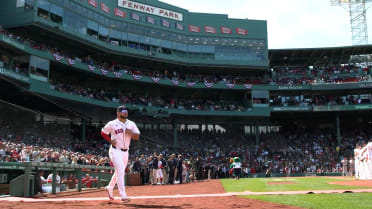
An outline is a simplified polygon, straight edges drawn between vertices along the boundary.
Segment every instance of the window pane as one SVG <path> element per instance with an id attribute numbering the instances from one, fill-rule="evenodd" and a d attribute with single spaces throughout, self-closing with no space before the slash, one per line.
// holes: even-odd
<path id="1" fill-rule="evenodd" d="M 131 41 L 138 42 L 138 35 L 132 33 L 128 33 L 128 40 Z"/>
<path id="2" fill-rule="evenodd" d="M 151 38 L 151 45 L 160 46 L 161 46 L 161 40 L 157 38 Z"/>
<path id="3" fill-rule="evenodd" d="M 104 24 L 105 22 L 105 21 L 104 18 L 105 20 L 104 16 L 100 15 L 99 16 L 99 22 L 100 24 Z"/>
<path id="4" fill-rule="evenodd" d="M 200 52 L 201 50 L 200 51 L 200 46 L 198 45 L 188 45 L 188 51 L 191 52 Z"/>
<path id="5" fill-rule="evenodd" d="M 108 28 L 101 25 L 100 24 L 99 30 L 99 34 L 103 36 L 108 36 L 109 33 L 107 32 L 109 32 Z"/>
<path id="6" fill-rule="evenodd" d="M 47 70 L 48 72 L 49 68 L 49 60 L 44 59 L 39 57 L 33 56 L 31 56 L 30 65 L 34 67 L 41 68 L 39 69 Z"/>
<path id="7" fill-rule="evenodd" d="M 179 50 L 183 51 L 187 51 L 187 45 L 182 43 L 179 43 Z"/>
<path id="8" fill-rule="evenodd" d="M 171 42 L 167 40 L 162 40 L 162 46 L 166 48 L 171 48 Z"/>
<path id="9" fill-rule="evenodd" d="M 128 24 L 126 23 L 122 23 L 122 31 L 126 32 L 127 30 L 128 32 Z"/>
<path id="10" fill-rule="evenodd" d="M 70 8 L 70 1 L 69 0 L 65 0 L 64 3 L 64 7 L 66 8 Z"/>
<path id="11" fill-rule="evenodd" d="M 121 39 L 121 32 L 117 30 L 111 29 L 110 32 L 110 37 L 113 38 L 117 39 Z"/>
<path id="12" fill-rule="evenodd" d="M 100 15 L 98 13 L 94 12 L 93 11 L 94 20 L 98 22 L 100 21 Z"/>
<path id="13" fill-rule="evenodd" d="M 48 1 L 44 0 L 40 0 L 39 2 L 38 0 L 38 7 L 44 9 L 45 10 L 49 10 L 49 8 L 50 6 Z"/>
<path id="14" fill-rule="evenodd" d="M 86 34 L 87 25 L 87 21 L 88 22 L 86 18 L 83 17 L 82 19 L 80 16 L 79 21 L 80 19 L 79 23 L 80 23 L 78 26 L 78 32 L 82 34 Z"/>
<path id="15" fill-rule="evenodd" d="M 88 14 L 88 9 L 87 9 L 84 7 L 82 7 L 81 9 L 81 13 L 85 18 Z"/>
<path id="16" fill-rule="evenodd" d="M 98 31 L 98 23 L 94 22 L 95 21 L 88 20 L 87 28 L 88 26 L 88 28 L 93 30 Z"/>
<path id="17" fill-rule="evenodd" d="M 71 25 L 72 21 L 72 14 L 73 16 L 72 12 L 66 11 L 65 14 L 65 18 L 63 20 L 63 26 L 67 28 L 72 29 L 75 27 Z"/>
<path id="18" fill-rule="evenodd" d="M 50 12 L 60 16 L 63 17 L 63 9 L 60 7 L 56 5 L 52 4 L 50 4 Z"/>
<path id="19" fill-rule="evenodd" d="M 139 39 L 140 43 L 149 44 L 150 44 L 150 39 L 151 41 L 150 37 L 144 36 L 139 36 Z"/>
<path id="20" fill-rule="evenodd" d="M 55 0 L 53 1 L 60 5 L 63 5 L 64 1 L 65 0 Z"/>
<path id="21" fill-rule="evenodd" d="M 88 11 L 88 18 L 94 19 L 94 15 L 93 11 L 89 10 Z"/>
<path id="22" fill-rule="evenodd" d="M 109 27 L 110 25 L 110 19 L 109 19 L 105 17 L 104 20 L 105 18 L 105 22 L 104 23 L 106 27 Z"/>
<path id="23" fill-rule="evenodd" d="M 75 10 L 77 14 L 81 14 L 82 7 L 80 5 L 76 4 L 75 5 Z"/>
<path id="24" fill-rule="evenodd" d="M 122 32 L 122 40 L 128 40 L 128 33 L 126 32 Z"/>

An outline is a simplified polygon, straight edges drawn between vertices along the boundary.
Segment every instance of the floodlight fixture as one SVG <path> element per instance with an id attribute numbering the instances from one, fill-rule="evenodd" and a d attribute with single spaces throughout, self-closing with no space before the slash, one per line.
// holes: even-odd
<path id="1" fill-rule="evenodd" d="M 352 44 L 355 45 L 364 45 L 368 44 L 368 36 L 367 23 L 366 12 L 368 8 L 368 4 L 372 2 L 372 0 L 330 0 L 331 5 L 334 6 L 340 6 L 347 10 L 349 12 L 351 28 L 352 38 Z"/>

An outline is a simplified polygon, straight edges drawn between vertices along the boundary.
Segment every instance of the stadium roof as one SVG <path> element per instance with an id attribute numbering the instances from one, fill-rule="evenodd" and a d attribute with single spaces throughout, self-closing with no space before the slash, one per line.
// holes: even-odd
<path id="1" fill-rule="evenodd" d="M 322 64 L 337 64 L 350 63 L 350 56 L 355 55 L 363 55 L 372 54 L 372 45 L 371 44 L 367 45 L 351 46 L 336 47 L 314 48 L 305 48 L 283 49 L 269 49 L 269 61 L 271 66 L 287 64 L 311 65 Z"/>

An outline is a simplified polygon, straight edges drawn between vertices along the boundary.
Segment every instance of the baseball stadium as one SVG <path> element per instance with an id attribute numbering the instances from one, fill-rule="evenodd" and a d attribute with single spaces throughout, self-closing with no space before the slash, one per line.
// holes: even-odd
<path id="1" fill-rule="evenodd" d="M 157 0 L 0 0 L 0 206 L 7 209 L 112 208 L 172 208 L 176 209 L 197 208 L 201 209 L 260 208 L 358 209 L 372 208 L 372 45 L 367 43 L 335 47 L 268 49 L 268 32 L 266 20 L 239 19 L 223 14 L 197 13 Z M 330 0 L 337 5 L 349 5 L 351 15 L 360 3 L 365 18 L 367 0 Z"/>

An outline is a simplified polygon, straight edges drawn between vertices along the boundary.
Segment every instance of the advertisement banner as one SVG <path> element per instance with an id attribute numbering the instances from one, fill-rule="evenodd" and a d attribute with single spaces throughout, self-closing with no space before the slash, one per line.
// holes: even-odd
<path id="1" fill-rule="evenodd" d="M 126 15 L 126 13 L 125 12 L 120 10 L 121 9 L 115 8 L 114 11 L 115 16 L 119 16 L 124 18 Z"/>
<path id="2" fill-rule="evenodd" d="M 190 87 L 194 87 L 192 86 L 196 85 L 196 82 L 187 82 L 187 86 Z"/>
<path id="3" fill-rule="evenodd" d="M 180 30 L 184 30 L 184 28 L 182 24 L 176 23 L 176 29 Z"/>
<path id="4" fill-rule="evenodd" d="M 102 10 L 107 13 L 110 13 L 110 8 L 102 2 L 101 3 L 101 10 Z"/>
<path id="5" fill-rule="evenodd" d="M 250 89 L 254 86 L 251 84 L 243 84 L 243 85 L 246 89 Z"/>
<path id="6" fill-rule="evenodd" d="M 153 77 L 151 78 L 154 83 L 159 83 L 160 79 L 159 77 Z"/>
<path id="7" fill-rule="evenodd" d="M 232 29 L 225 27 L 221 27 L 220 29 L 222 34 L 231 34 L 232 33 Z"/>
<path id="8" fill-rule="evenodd" d="M 139 21 L 140 20 L 140 16 L 139 15 L 135 13 L 131 13 L 131 16 L 133 20 L 135 20 Z"/>
<path id="9" fill-rule="evenodd" d="M 147 18 L 147 22 L 153 24 L 155 24 L 155 19 L 153 18 L 148 16 Z"/>
<path id="10" fill-rule="evenodd" d="M 206 33 L 216 33 L 216 28 L 209 26 L 205 26 L 204 29 Z"/>
<path id="11" fill-rule="evenodd" d="M 118 78 L 122 76 L 123 73 L 121 72 L 113 72 L 114 76 Z"/>
<path id="12" fill-rule="evenodd" d="M 162 26 L 166 27 L 170 27 L 170 23 L 167 21 L 163 19 L 162 22 Z"/>
<path id="13" fill-rule="evenodd" d="M 177 80 L 171 80 L 172 84 L 176 86 L 179 85 L 179 81 Z"/>
<path id="14" fill-rule="evenodd" d="M 272 106 L 271 111 L 276 112 L 285 112 L 289 111 L 287 112 L 294 111 L 312 111 L 312 106 L 298 106 L 296 107 L 273 107 Z"/>
<path id="15" fill-rule="evenodd" d="M 97 7 L 97 3 L 96 0 L 88 0 L 88 4 L 90 4 L 92 6 Z"/>
<path id="16" fill-rule="evenodd" d="M 236 34 L 243 35 L 247 35 L 248 34 L 248 30 L 240 28 L 236 28 Z"/>
<path id="17" fill-rule="evenodd" d="M 193 25 L 189 25 L 189 31 L 192 32 L 200 32 L 200 27 L 195 26 Z"/>
<path id="18" fill-rule="evenodd" d="M 208 88 L 210 88 L 214 86 L 214 83 L 210 82 L 204 81 L 204 85 Z"/>
<path id="19" fill-rule="evenodd" d="M 368 110 L 372 109 L 372 105 L 368 104 L 360 104 L 356 105 L 314 105 L 313 110 L 314 111 L 318 112 L 331 111 L 347 111 L 364 110 Z"/>

